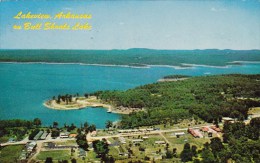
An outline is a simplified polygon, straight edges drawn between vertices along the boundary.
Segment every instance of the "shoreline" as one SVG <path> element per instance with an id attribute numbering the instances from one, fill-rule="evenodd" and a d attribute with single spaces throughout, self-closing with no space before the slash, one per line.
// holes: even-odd
<path id="1" fill-rule="evenodd" d="M 246 64 L 260 64 L 260 61 L 235 61 L 227 62 L 226 65 L 219 66 L 215 65 L 210 65 L 196 64 L 184 63 L 180 63 L 180 66 L 176 65 L 156 65 L 142 64 L 143 66 L 124 65 L 110 64 L 93 64 L 89 63 L 65 62 L 41 62 L 35 61 L 35 62 L 17 61 L 0 61 L 0 63 L 7 64 L 44 64 L 63 65 L 73 65 L 90 66 L 94 66 L 111 67 L 115 67 L 134 68 L 147 68 L 160 67 L 164 68 L 164 67 L 168 68 L 181 69 L 192 69 L 196 67 L 200 67 L 217 68 L 229 68 L 233 66 L 233 65 L 237 63 Z"/>
<path id="2" fill-rule="evenodd" d="M 64 102 L 61 104 L 56 103 L 56 100 L 50 100 L 44 101 L 43 105 L 47 108 L 49 109 L 58 110 L 78 110 L 90 108 L 102 108 L 107 110 L 107 113 L 124 114 L 129 114 L 133 112 L 134 111 L 140 111 L 145 109 L 134 108 L 122 107 L 123 106 L 117 107 L 115 107 L 110 104 L 106 104 L 96 98 L 96 96 L 92 96 L 87 98 L 81 97 L 77 101 L 76 103 L 74 100 L 74 103 L 66 105 Z M 75 100 L 75 99 L 76 98 L 72 99 Z"/>

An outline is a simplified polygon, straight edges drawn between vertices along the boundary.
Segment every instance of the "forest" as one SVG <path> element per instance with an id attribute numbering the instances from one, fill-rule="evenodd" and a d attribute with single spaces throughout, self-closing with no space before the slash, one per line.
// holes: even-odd
<path id="1" fill-rule="evenodd" d="M 119 107 L 119 106 L 135 108 L 137 110 L 129 115 L 122 116 L 121 127 L 124 128 L 131 128 L 141 126 L 146 126 L 169 123 L 169 124 L 173 124 L 183 119 L 192 118 L 199 118 L 207 122 L 212 122 L 217 123 L 224 117 L 231 117 L 240 120 L 247 119 L 249 108 L 253 107 L 260 106 L 260 75 L 249 75 L 231 74 L 229 75 L 220 75 L 197 77 L 191 77 L 185 80 L 172 82 L 160 82 L 146 85 L 123 91 L 99 91 L 95 93 L 97 97 L 105 102 L 107 102 Z M 138 111 L 143 108 L 147 111 Z"/>
<path id="2" fill-rule="evenodd" d="M 0 50 L 0 62 L 39 62 L 62 63 L 73 63 L 96 64 L 123 65 L 126 65 L 138 67 L 142 67 L 148 65 L 170 65 L 186 67 L 191 65 L 183 65 L 183 63 L 194 64 L 207 65 L 220 66 L 224 66 L 228 64 L 242 64 L 241 62 L 233 63 L 233 61 L 260 61 L 260 50 L 228 50 L 230 49 L 222 50 L 215 49 L 195 50 L 159 50 L 139 48 L 132 48 L 134 49 L 120 50 L 46 50 Z"/>

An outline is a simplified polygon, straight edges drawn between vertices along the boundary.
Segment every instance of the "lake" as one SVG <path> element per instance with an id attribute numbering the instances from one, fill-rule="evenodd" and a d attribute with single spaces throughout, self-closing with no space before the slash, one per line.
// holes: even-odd
<path id="1" fill-rule="evenodd" d="M 250 74 L 260 74 L 260 63 L 246 63 L 239 65 L 232 65 L 221 67 L 205 66 L 192 65 L 194 66 L 186 68 L 165 66 L 151 66 L 148 68 L 138 68 L 118 66 L 85 65 L 81 64 L 51 64 L 29 63 L 0 63 L 0 90 L 1 94 L 0 99 L 0 119 L 15 119 L 15 118 L 32 120 L 37 117 L 42 120 L 43 125 L 48 126 L 57 121 L 62 127 L 64 123 L 69 124 L 73 123 L 78 126 L 86 121 L 91 124 L 95 124 L 99 128 L 104 128 L 107 120 L 115 121 L 120 119 L 120 114 L 107 113 L 105 108 L 90 108 L 78 110 L 59 111 L 46 108 L 42 105 L 44 101 L 60 94 L 74 94 L 78 93 L 82 95 L 85 93 L 89 93 L 100 90 L 124 90 L 145 84 L 156 82 L 159 79 L 166 75 L 179 74 L 194 76 L 235 73 Z"/>

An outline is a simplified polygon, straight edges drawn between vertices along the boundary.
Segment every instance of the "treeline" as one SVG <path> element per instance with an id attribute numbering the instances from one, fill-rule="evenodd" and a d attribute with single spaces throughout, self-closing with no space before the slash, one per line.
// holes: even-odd
<path id="1" fill-rule="evenodd" d="M 165 79 L 173 79 L 186 78 L 190 77 L 191 76 L 183 75 L 170 75 L 162 77 Z"/>
<path id="2" fill-rule="evenodd" d="M 21 140 L 23 137 L 28 131 L 28 129 L 29 129 L 33 128 L 34 124 L 33 121 L 23 120 L 17 119 L 13 119 L 15 120 L 0 120 L 0 138 L 7 135 L 15 135 L 17 140 Z"/>
<path id="3" fill-rule="evenodd" d="M 95 94 L 99 98 L 116 106 L 121 106 L 135 108 L 137 109 L 144 108 L 148 111 L 144 112 L 135 112 L 127 116 L 123 116 L 122 121 L 122 127 L 125 128 L 137 127 L 143 125 L 153 125 L 165 123 L 174 123 L 181 119 L 194 116 L 202 119 L 208 122 L 219 122 L 221 118 L 226 116 L 242 120 L 247 118 L 248 108 L 256 106 L 260 106 L 259 96 L 260 98 L 260 75 L 245 75 L 234 74 L 230 75 L 222 75 L 198 77 L 192 77 L 184 81 L 168 82 L 163 82 L 145 85 L 125 91 L 100 91 Z"/>
<path id="4" fill-rule="evenodd" d="M 220 50 L 216 49 L 200 50 L 162 50 L 144 49 L 134 48 L 136 49 L 120 50 L 41 50 L 6 50 L 0 49 L 0 62 L 39 62 L 62 63 L 75 63 L 98 64 L 125 65 L 135 66 L 139 67 L 143 65 L 166 65 L 183 66 L 182 63 L 212 65 L 219 66 L 223 66 L 230 62 L 235 61 L 241 61 L 245 60 L 245 55 L 247 61 L 260 61 L 260 50 Z"/>

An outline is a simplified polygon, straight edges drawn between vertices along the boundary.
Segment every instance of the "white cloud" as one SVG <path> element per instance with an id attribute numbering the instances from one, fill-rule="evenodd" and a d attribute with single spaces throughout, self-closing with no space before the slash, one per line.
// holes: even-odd
<path id="1" fill-rule="evenodd" d="M 124 22 L 119 22 L 119 25 L 124 25 Z"/>

